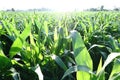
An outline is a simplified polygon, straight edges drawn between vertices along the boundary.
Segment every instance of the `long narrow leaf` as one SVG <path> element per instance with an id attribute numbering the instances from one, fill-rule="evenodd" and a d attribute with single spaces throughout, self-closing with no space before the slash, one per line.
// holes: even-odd
<path id="1" fill-rule="evenodd" d="M 115 74 L 108 80 L 119 80 L 120 78 L 120 72 Z"/>
<path id="2" fill-rule="evenodd" d="M 108 55 L 108 57 L 104 63 L 104 64 L 98 75 L 98 76 L 102 76 L 104 73 L 104 71 L 107 65 L 113 61 L 116 57 L 120 56 L 120 53 L 112 53 Z"/>
<path id="3" fill-rule="evenodd" d="M 118 75 L 118 73 L 120 78 L 120 63 L 119 59 L 116 59 L 114 62 L 113 68 L 111 74 L 110 75 L 110 79 L 112 77 L 118 77 Z M 115 76 L 113 75 L 116 74 Z M 117 76 L 116 76 L 116 75 L 117 75 Z"/>
<path id="4" fill-rule="evenodd" d="M 64 74 L 61 80 L 62 80 L 67 76 L 75 72 L 79 71 L 86 72 L 90 74 L 94 74 L 93 73 L 90 68 L 86 66 L 79 65 L 77 66 L 73 66 L 68 69 Z M 82 77 L 81 80 L 83 80 Z"/>
<path id="5" fill-rule="evenodd" d="M 86 47 L 85 46 L 81 36 L 77 31 L 74 30 L 71 32 L 72 42 L 74 53 L 75 60 L 78 66 L 79 65 L 83 65 L 88 66 L 92 71 L 92 60 L 90 56 Z M 82 80 L 80 79 L 85 80 L 90 80 L 90 75 L 88 73 L 82 72 L 78 71 L 80 72 L 77 72 L 77 80 Z"/>
<path id="6" fill-rule="evenodd" d="M 108 57 L 105 62 L 102 69 L 102 70 L 106 69 L 104 68 L 117 57 L 120 56 L 120 53 L 110 53 L 112 54 L 108 55 Z"/>
<path id="7" fill-rule="evenodd" d="M 102 68 L 102 59 L 101 57 L 97 70 L 97 75 L 99 73 Z"/>
<path id="8" fill-rule="evenodd" d="M 23 44 L 25 40 L 29 35 L 31 31 L 31 29 L 30 24 L 26 23 L 25 27 L 26 25 L 26 27 L 22 33 L 23 34 L 19 34 L 21 35 L 16 39 L 12 45 L 12 47 L 10 49 L 10 56 L 11 58 L 19 52 L 22 48 Z"/>
<path id="9" fill-rule="evenodd" d="M 67 69 L 66 65 L 64 63 L 59 56 L 53 55 L 51 56 L 53 60 L 55 60 L 58 65 L 64 70 L 66 71 Z"/>

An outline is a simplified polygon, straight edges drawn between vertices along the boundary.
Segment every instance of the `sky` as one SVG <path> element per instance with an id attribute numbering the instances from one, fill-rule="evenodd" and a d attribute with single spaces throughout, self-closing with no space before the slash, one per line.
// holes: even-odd
<path id="1" fill-rule="evenodd" d="M 24 10 L 36 8 L 47 8 L 52 9 L 58 11 L 72 11 L 76 9 L 77 10 L 83 10 L 89 8 L 97 8 L 101 6 L 101 5 L 105 5 L 103 6 L 107 9 L 112 9 L 116 7 L 120 7 L 120 0 L 1 0 L 0 3 L 0 10 L 4 10 L 14 8 L 15 10 L 17 9 Z"/>

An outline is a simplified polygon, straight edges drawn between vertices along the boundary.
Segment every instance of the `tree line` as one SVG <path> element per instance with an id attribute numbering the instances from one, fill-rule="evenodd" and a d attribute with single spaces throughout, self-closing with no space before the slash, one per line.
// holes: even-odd
<path id="1" fill-rule="evenodd" d="M 120 8 L 118 7 L 114 7 L 116 8 L 109 10 L 111 9 L 105 9 L 103 5 L 101 7 L 97 8 L 91 8 L 84 10 L 87 11 L 120 11 Z"/>

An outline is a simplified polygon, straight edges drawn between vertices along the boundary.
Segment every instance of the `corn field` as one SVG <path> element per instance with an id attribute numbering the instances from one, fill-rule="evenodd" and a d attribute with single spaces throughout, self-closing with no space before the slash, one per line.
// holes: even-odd
<path id="1" fill-rule="evenodd" d="M 74 12 L 68 13 L 46 12 L 9 12 L 1 11 L 0 14 L 0 80 L 120 80 L 120 12 L 106 12 L 102 11 L 98 12 Z"/>

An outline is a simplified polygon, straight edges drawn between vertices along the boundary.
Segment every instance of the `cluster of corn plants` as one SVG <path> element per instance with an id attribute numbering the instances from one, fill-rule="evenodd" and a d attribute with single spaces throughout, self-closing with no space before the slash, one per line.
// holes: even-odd
<path id="1" fill-rule="evenodd" d="M 118 12 L 86 12 L 76 13 L 78 12 L 70 13 L 59 13 L 39 12 L 0 12 L 0 80 L 119 80 L 120 78 L 120 25 L 120 17 L 119 19 L 120 13 Z"/>

